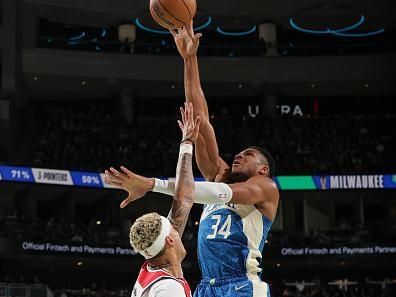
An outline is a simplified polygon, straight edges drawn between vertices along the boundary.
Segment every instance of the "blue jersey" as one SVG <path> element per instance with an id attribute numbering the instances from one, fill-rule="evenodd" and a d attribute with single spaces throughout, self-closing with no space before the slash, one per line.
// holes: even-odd
<path id="1" fill-rule="evenodd" d="M 272 222 L 258 211 L 254 205 L 244 205 L 228 203 L 217 205 L 205 205 L 200 222 L 198 237 L 198 255 L 203 281 L 208 281 L 213 283 L 217 280 L 238 279 L 245 279 L 249 281 L 249 287 L 251 287 L 252 296 L 268 296 L 269 292 L 268 285 L 261 281 L 261 275 L 262 269 L 260 265 L 262 258 L 262 253 L 268 233 L 271 227 Z M 240 288 L 236 285 L 236 289 Z"/>

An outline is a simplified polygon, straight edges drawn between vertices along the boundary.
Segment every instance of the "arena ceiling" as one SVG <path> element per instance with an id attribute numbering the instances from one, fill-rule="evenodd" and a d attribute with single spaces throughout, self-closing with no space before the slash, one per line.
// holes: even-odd
<path id="1" fill-rule="evenodd" d="M 250 23 L 257 24 L 263 22 L 272 22 L 278 25 L 288 26 L 289 18 L 299 15 L 305 24 L 314 27 L 324 25 L 340 27 L 353 23 L 360 14 L 365 15 L 366 21 L 362 28 L 371 28 L 377 26 L 395 27 L 396 21 L 394 15 L 396 8 L 396 2 L 391 0 L 381 0 L 377 1 L 365 0 L 336 1 L 332 0 L 323 1 L 313 0 L 250 0 L 246 1 L 236 0 L 198 0 L 198 13 L 203 15 L 212 16 L 217 25 L 223 25 L 227 27 L 243 27 Z M 60 22 L 67 22 L 81 24 L 104 25 L 115 25 L 122 21 L 133 20 L 148 13 L 148 0 L 30 0 L 24 1 L 37 4 L 39 16 Z"/>
<path id="2" fill-rule="evenodd" d="M 279 26 L 284 30 L 292 30 L 289 21 L 293 16 L 300 25 L 313 29 L 334 28 L 339 28 L 355 24 L 362 14 L 366 19 L 359 29 L 365 31 L 387 28 L 394 31 L 396 27 L 396 19 L 394 15 L 396 8 L 396 1 L 388 0 L 362 0 L 338 1 L 330 0 L 326 1 L 310 0 L 215 0 L 198 0 L 198 14 L 213 17 L 213 26 L 221 26 L 226 29 L 242 30 L 263 22 L 271 22 Z M 111 77 L 103 77 L 84 75 L 74 75 L 46 71 L 40 66 L 30 69 L 24 69 L 26 80 L 31 94 L 36 98 L 52 98 L 60 92 L 66 96 L 76 98 L 88 98 L 109 97 L 123 89 L 133 89 L 137 95 L 144 94 L 155 96 L 161 95 L 182 94 L 183 85 L 181 81 L 182 75 L 176 75 L 177 79 L 171 78 L 167 81 L 157 81 L 155 89 L 151 81 Z M 148 17 L 148 0 L 23 0 L 29 9 L 34 9 L 39 17 L 47 19 L 52 22 L 98 26 L 116 26 L 123 22 L 133 22 L 136 17 Z M 394 94 L 396 88 L 394 78 L 387 76 L 385 80 L 381 71 L 374 80 L 374 74 L 348 81 L 332 82 L 313 78 L 302 83 L 292 80 L 286 83 L 267 82 L 232 81 L 220 88 L 231 96 L 254 95 L 267 90 L 276 93 L 281 92 L 287 94 L 301 95 L 312 94 L 350 94 L 367 95 Z M 219 89 L 219 82 L 215 83 L 209 80 L 205 82 L 205 91 L 209 94 L 216 96 Z M 357 72 L 359 68 L 347 70 L 353 74 Z M 243 84 L 243 88 L 239 88 L 239 84 Z M 82 85 L 85 80 L 90 82 Z M 284 71 L 280 68 L 278 72 Z"/>

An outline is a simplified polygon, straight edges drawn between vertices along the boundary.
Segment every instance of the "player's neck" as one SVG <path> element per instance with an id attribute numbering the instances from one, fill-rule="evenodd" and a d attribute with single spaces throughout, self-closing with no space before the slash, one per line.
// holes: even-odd
<path id="1" fill-rule="evenodd" d="M 149 264 L 150 268 L 155 269 L 164 269 L 174 276 L 174 277 L 179 278 L 183 277 L 182 271 L 181 264 L 176 262 L 172 263 L 170 262 L 166 263 L 162 261 L 156 261 L 154 262 L 150 262 Z"/>
<path id="2" fill-rule="evenodd" d="M 182 278 L 183 276 L 182 271 L 181 264 L 175 264 L 173 265 L 169 265 L 166 269 L 167 271 L 175 277 L 178 278 Z"/>

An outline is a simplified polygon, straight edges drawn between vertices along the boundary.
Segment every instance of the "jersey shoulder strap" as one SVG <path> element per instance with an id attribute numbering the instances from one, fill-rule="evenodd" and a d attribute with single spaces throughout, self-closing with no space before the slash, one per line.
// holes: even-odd
<path id="1" fill-rule="evenodd" d="M 132 297 L 140 297 L 144 292 L 147 289 L 155 283 L 163 279 L 172 279 L 178 282 L 183 286 L 186 296 L 187 297 L 191 297 L 191 291 L 189 286 L 187 282 L 184 278 L 176 278 L 168 272 L 162 269 L 152 269 L 148 266 L 148 262 L 145 262 L 141 268 L 138 278 L 132 293 Z"/>

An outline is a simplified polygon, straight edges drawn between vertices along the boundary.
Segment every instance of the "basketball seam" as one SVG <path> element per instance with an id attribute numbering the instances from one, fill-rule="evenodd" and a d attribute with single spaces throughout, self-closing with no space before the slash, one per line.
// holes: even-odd
<path id="1" fill-rule="evenodd" d="M 166 7 L 162 4 L 161 0 L 158 0 L 159 4 L 163 7 L 166 12 L 175 19 L 182 23 L 183 24 L 184 24 L 186 23 L 176 17 L 171 13 L 170 13 Z"/>
<path id="2" fill-rule="evenodd" d="M 157 16 L 155 12 L 153 12 L 152 15 L 153 17 L 156 21 L 161 26 L 167 29 L 169 29 L 174 28 L 170 26 L 163 22 L 163 20 Z M 151 8 L 150 6 L 150 11 L 152 11 Z"/>
<path id="3" fill-rule="evenodd" d="M 181 0 L 184 5 L 186 8 L 190 16 L 190 19 L 192 19 L 192 15 L 187 5 L 184 0 Z"/>
<path id="4" fill-rule="evenodd" d="M 156 15 L 156 13 L 151 10 L 151 6 L 150 8 L 150 12 L 152 12 L 152 16 L 153 16 L 157 23 L 162 24 L 164 24 L 165 25 L 161 19 Z M 168 28 L 167 26 L 166 28 Z"/>

